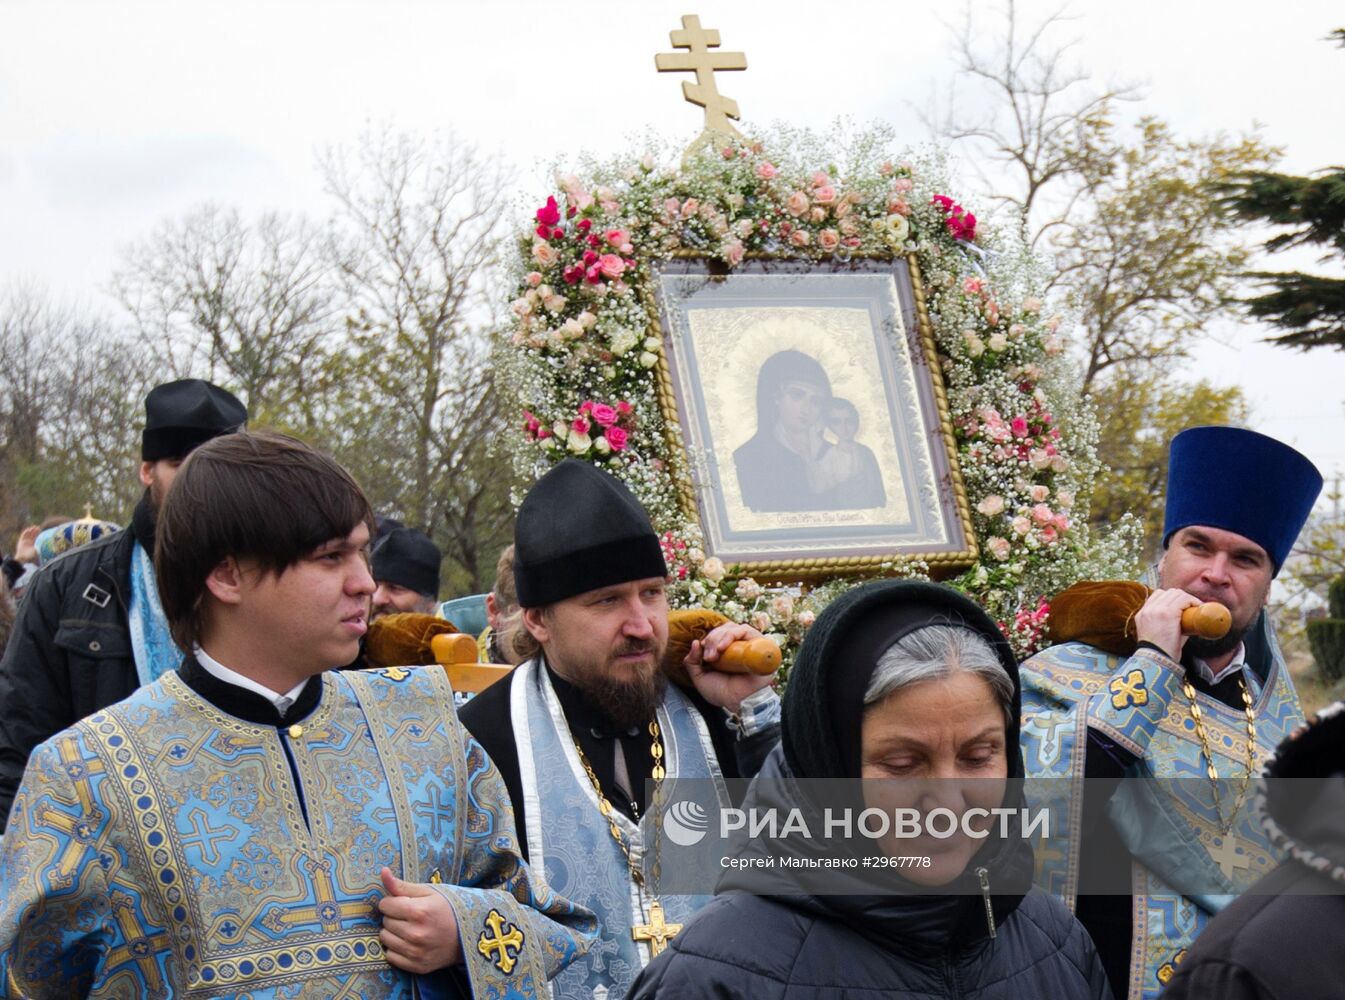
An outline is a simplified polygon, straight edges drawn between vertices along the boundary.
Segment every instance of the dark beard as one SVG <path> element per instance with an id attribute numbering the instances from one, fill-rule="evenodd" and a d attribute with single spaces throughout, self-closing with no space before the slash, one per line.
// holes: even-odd
<path id="1" fill-rule="evenodd" d="M 1183 656 L 1189 655 L 1202 660 L 1207 661 L 1226 655 L 1234 651 L 1254 625 L 1257 620 L 1254 616 L 1251 621 L 1240 626 L 1234 625 L 1223 637 L 1216 639 L 1208 639 L 1195 636 L 1188 638 L 1183 648 Z"/>
<path id="2" fill-rule="evenodd" d="M 622 677 L 615 677 L 605 672 L 587 673 L 573 681 L 603 713 L 618 730 L 644 726 L 653 719 L 666 691 L 667 679 L 658 663 L 650 672 L 634 672 Z M 632 643 L 616 651 L 615 656 L 647 650 L 657 652 L 650 643 Z"/>

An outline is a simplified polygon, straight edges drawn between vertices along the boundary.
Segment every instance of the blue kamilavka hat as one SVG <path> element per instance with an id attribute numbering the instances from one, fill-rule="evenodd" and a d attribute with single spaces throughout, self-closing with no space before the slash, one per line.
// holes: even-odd
<path id="1" fill-rule="evenodd" d="M 1270 437 L 1241 428 L 1221 426 L 1201 426 L 1182 431 L 1171 441 L 1163 543 L 1165 547 L 1174 532 L 1194 524 L 1232 531 L 1260 545 L 1270 557 L 1277 575 L 1308 517 L 1323 485 L 1323 478 L 1311 461 L 1294 449 Z"/>

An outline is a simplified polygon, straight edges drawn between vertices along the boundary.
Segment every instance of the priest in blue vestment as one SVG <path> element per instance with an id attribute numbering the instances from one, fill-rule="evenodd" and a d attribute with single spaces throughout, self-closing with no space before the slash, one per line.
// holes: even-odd
<path id="1" fill-rule="evenodd" d="M 365 555 L 373 515 L 358 485 L 329 457 L 282 435 L 240 432 L 203 445 L 183 464 L 161 510 L 154 557 L 160 595 L 176 644 L 188 651 L 181 668 L 40 744 L 28 764 L 0 849 L 0 994 L 29 997 L 335 997 L 546 997 L 547 980 L 584 952 L 597 930 L 594 915 L 552 892 L 521 858 L 506 788 L 489 757 L 456 721 L 450 688 L 440 667 L 335 672 L 357 654 L 374 586 Z"/>

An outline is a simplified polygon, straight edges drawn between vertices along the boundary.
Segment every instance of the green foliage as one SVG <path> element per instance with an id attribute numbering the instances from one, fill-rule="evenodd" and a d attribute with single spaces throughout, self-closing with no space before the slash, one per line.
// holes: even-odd
<path id="1" fill-rule="evenodd" d="M 1333 579 L 1328 589 L 1328 613 L 1330 618 L 1345 620 L 1345 573 Z"/>
<path id="2" fill-rule="evenodd" d="M 1310 246 L 1329 248 L 1321 260 L 1345 262 L 1345 169 L 1333 168 L 1308 177 L 1266 172 L 1243 172 L 1220 186 L 1221 202 L 1229 217 L 1246 222 L 1265 222 L 1287 229 L 1264 243 L 1265 250 L 1272 253 L 1295 247 Z M 1327 346 L 1345 350 L 1345 279 L 1297 272 L 1257 272 L 1250 275 L 1272 290 L 1244 301 L 1250 314 L 1288 332 L 1270 339 L 1277 344 L 1304 349 Z"/>
<path id="3" fill-rule="evenodd" d="M 1099 376 L 1118 366 L 1126 369 L 1126 377 L 1159 359 L 1187 357 L 1191 344 L 1209 321 L 1226 310 L 1250 250 L 1216 206 L 1212 186 L 1231 173 L 1268 164 L 1278 153 L 1254 135 L 1183 140 L 1158 118 L 1144 117 L 1129 134 L 1113 128 L 1104 133 L 1099 148 L 1076 161 L 1082 196 L 1076 209 L 1050 237 L 1058 270 L 1078 311 L 1085 368 L 1084 387 L 1090 390 Z"/>
<path id="4" fill-rule="evenodd" d="M 1161 538 L 1169 442 L 1181 429 L 1200 424 L 1243 424 L 1248 418 L 1248 405 L 1240 387 L 1218 388 L 1206 382 L 1182 383 L 1156 366 L 1137 369 L 1125 377 L 1109 378 L 1093 391 L 1100 427 L 1097 450 L 1102 466 L 1096 481 L 1090 521 L 1100 527 L 1114 524 L 1128 512 L 1142 520 L 1146 562 L 1156 557 Z"/>
<path id="5" fill-rule="evenodd" d="M 1345 619 L 1327 618 L 1307 622 L 1307 634 L 1314 658 L 1323 677 L 1329 682 L 1345 679 Z"/>

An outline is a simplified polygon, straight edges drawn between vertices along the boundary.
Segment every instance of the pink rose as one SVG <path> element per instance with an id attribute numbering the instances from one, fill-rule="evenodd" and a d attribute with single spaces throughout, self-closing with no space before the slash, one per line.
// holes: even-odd
<path id="1" fill-rule="evenodd" d="M 684 217 L 690 217 L 695 215 L 699 209 L 700 205 L 699 201 L 694 198 L 689 198 L 682 204 L 682 213 Z"/>
<path id="2" fill-rule="evenodd" d="M 1070 523 L 1068 515 L 1063 513 L 1057 513 L 1052 520 L 1052 524 L 1058 532 L 1063 533 L 1069 529 Z"/>
<path id="3" fill-rule="evenodd" d="M 1061 508 L 1068 509 L 1072 507 L 1075 499 L 1075 492 L 1072 490 L 1062 488 L 1057 490 L 1056 495 L 1058 504 Z"/>
<path id="4" fill-rule="evenodd" d="M 750 617 L 748 624 L 759 632 L 764 633 L 768 632 L 771 626 L 770 618 L 768 613 L 763 611 L 754 612 Z"/>
<path id="5" fill-rule="evenodd" d="M 1050 525 L 1041 528 L 1040 535 L 1041 540 L 1048 545 L 1053 543 L 1058 539 L 1058 534 L 1055 528 Z"/>
<path id="6" fill-rule="evenodd" d="M 591 427 L 590 423 L 585 417 L 581 416 L 575 418 L 572 422 L 570 426 L 573 431 L 578 434 L 587 434 Z"/>
<path id="7" fill-rule="evenodd" d="M 893 190 L 899 193 L 909 193 L 913 188 L 913 181 L 909 178 L 897 178 L 893 183 Z"/>
<path id="8" fill-rule="evenodd" d="M 812 186 L 815 188 L 820 188 L 829 184 L 830 182 L 829 176 L 824 172 L 820 171 L 816 171 L 812 178 Z"/>
<path id="9" fill-rule="evenodd" d="M 822 250 L 830 253 L 836 250 L 840 244 L 840 235 L 836 230 L 830 229 L 823 229 L 818 236 L 818 242 L 819 246 Z"/>
<path id="10" fill-rule="evenodd" d="M 980 513 L 988 517 L 992 517 L 1002 513 L 1005 508 L 1005 502 L 1001 496 L 992 494 L 987 496 L 979 503 L 977 508 Z"/>
<path id="11" fill-rule="evenodd" d="M 557 258 L 557 254 L 555 250 L 548 242 L 540 241 L 535 242 L 532 251 L 532 257 L 535 262 L 544 267 L 549 267 L 556 263 Z"/>
<path id="12" fill-rule="evenodd" d="M 856 236 L 860 229 L 860 224 L 854 217 L 850 216 L 841 217 L 839 227 L 842 234 L 849 236 Z"/>
<path id="13" fill-rule="evenodd" d="M 823 205 L 828 205 L 832 203 L 836 200 L 836 192 L 834 188 L 827 183 L 814 189 L 813 194 L 813 200 L 817 203 Z"/>
<path id="14" fill-rule="evenodd" d="M 1050 453 L 1044 449 L 1031 449 L 1029 453 L 1029 461 L 1033 468 L 1038 471 L 1044 471 L 1052 466 L 1052 457 Z"/>
<path id="15" fill-rule="evenodd" d="M 1027 421 L 1025 417 L 1020 415 L 1013 418 L 1009 425 L 1011 433 L 1016 437 L 1021 438 L 1027 437 L 1029 430 Z"/>
<path id="16" fill-rule="evenodd" d="M 540 272 L 532 271 L 527 274 L 526 281 L 529 286 L 535 288 L 541 284 L 543 277 Z"/>
<path id="17" fill-rule="evenodd" d="M 613 229 L 606 232 L 604 237 L 608 244 L 614 247 L 619 247 L 623 244 L 628 242 L 629 236 L 624 230 L 618 229 Z"/>
<path id="18" fill-rule="evenodd" d="M 1046 503 L 1036 503 L 1031 510 L 1031 516 L 1034 522 L 1040 525 L 1045 525 L 1051 523 L 1054 514 Z"/>
<path id="19" fill-rule="evenodd" d="M 891 198 L 888 203 L 887 210 L 888 214 L 896 214 L 904 216 L 909 216 L 911 212 L 911 208 L 909 204 L 906 200 L 899 198 Z"/>
<path id="20" fill-rule="evenodd" d="M 774 165 L 768 161 L 763 161 L 756 166 L 755 171 L 757 177 L 763 180 L 768 180 L 772 179 L 777 175 L 778 171 Z"/>
<path id="21" fill-rule="evenodd" d="M 977 278 L 973 277 L 969 277 L 963 280 L 963 289 L 966 294 L 971 295 L 975 295 L 980 294 L 982 287 L 981 281 Z"/>
<path id="22" fill-rule="evenodd" d="M 744 244 L 738 240 L 734 240 L 727 244 L 724 253 L 725 261 L 731 266 L 736 266 L 742 262 L 745 252 Z"/>
<path id="23" fill-rule="evenodd" d="M 802 229 L 798 229 L 791 232 L 789 239 L 791 244 L 796 247 L 802 248 L 808 245 L 812 235 L 806 230 Z"/>
<path id="24" fill-rule="evenodd" d="M 809 207 L 809 200 L 806 194 L 801 191 L 795 191 L 788 198 L 786 204 L 786 210 L 793 216 L 797 218 L 805 214 Z"/>
<path id="25" fill-rule="evenodd" d="M 1026 536 L 1031 528 L 1031 523 L 1026 516 L 1019 515 L 1012 519 L 1011 526 L 1014 533 L 1020 536 Z"/>
<path id="26" fill-rule="evenodd" d="M 1048 499 L 1050 492 L 1049 487 L 1042 484 L 1036 484 L 1031 487 L 1030 494 L 1031 500 L 1036 503 L 1042 503 Z"/>
<path id="27" fill-rule="evenodd" d="M 590 410 L 591 415 L 594 421 L 600 426 L 604 428 L 611 427 L 618 420 L 618 415 L 615 409 L 609 405 L 605 404 L 593 404 Z"/>
<path id="28" fill-rule="evenodd" d="M 986 540 L 986 546 L 992 557 L 999 561 L 1003 561 L 1007 560 L 1010 554 L 1011 548 L 1010 542 L 1005 538 L 997 536 L 992 536 Z"/>
<path id="29" fill-rule="evenodd" d="M 555 197 L 548 197 L 546 205 L 536 211 L 536 218 L 539 223 L 550 226 L 557 224 L 560 220 L 560 214 Z"/>
<path id="30" fill-rule="evenodd" d="M 852 203 L 848 200 L 843 200 L 833 207 L 833 215 L 838 219 L 843 219 L 850 215 L 853 209 Z"/>
<path id="31" fill-rule="evenodd" d="M 1025 299 L 1022 304 L 1023 311 L 1029 313 L 1034 313 L 1039 312 L 1042 306 L 1042 302 L 1040 298 L 1033 296 Z"/>
<path id="32" fill-rule="evenodd" d="M 610 279 L 618 279 L 623 274 L 627 267 L 626 262 L 617 254 L 604 254 L 598 258 L 597 265 L 602 275 Z"/>
<path id="33" fill-rule="evenodd" d="M 607 426 L 604 432 L 604 436 L 610 445 L 613 451 L 621 451 L 625 449 L 628 439 L 628 432 L 621 427 L 613 425 L 614 426 Z"/>
<path id="34" fill-rule="evenodd" d="M 666 217 L 670 219 L 677 217 L 680 213 L 681 203 L 679 199 L 670 197 L 664 201 L 664 212 Z"/>

